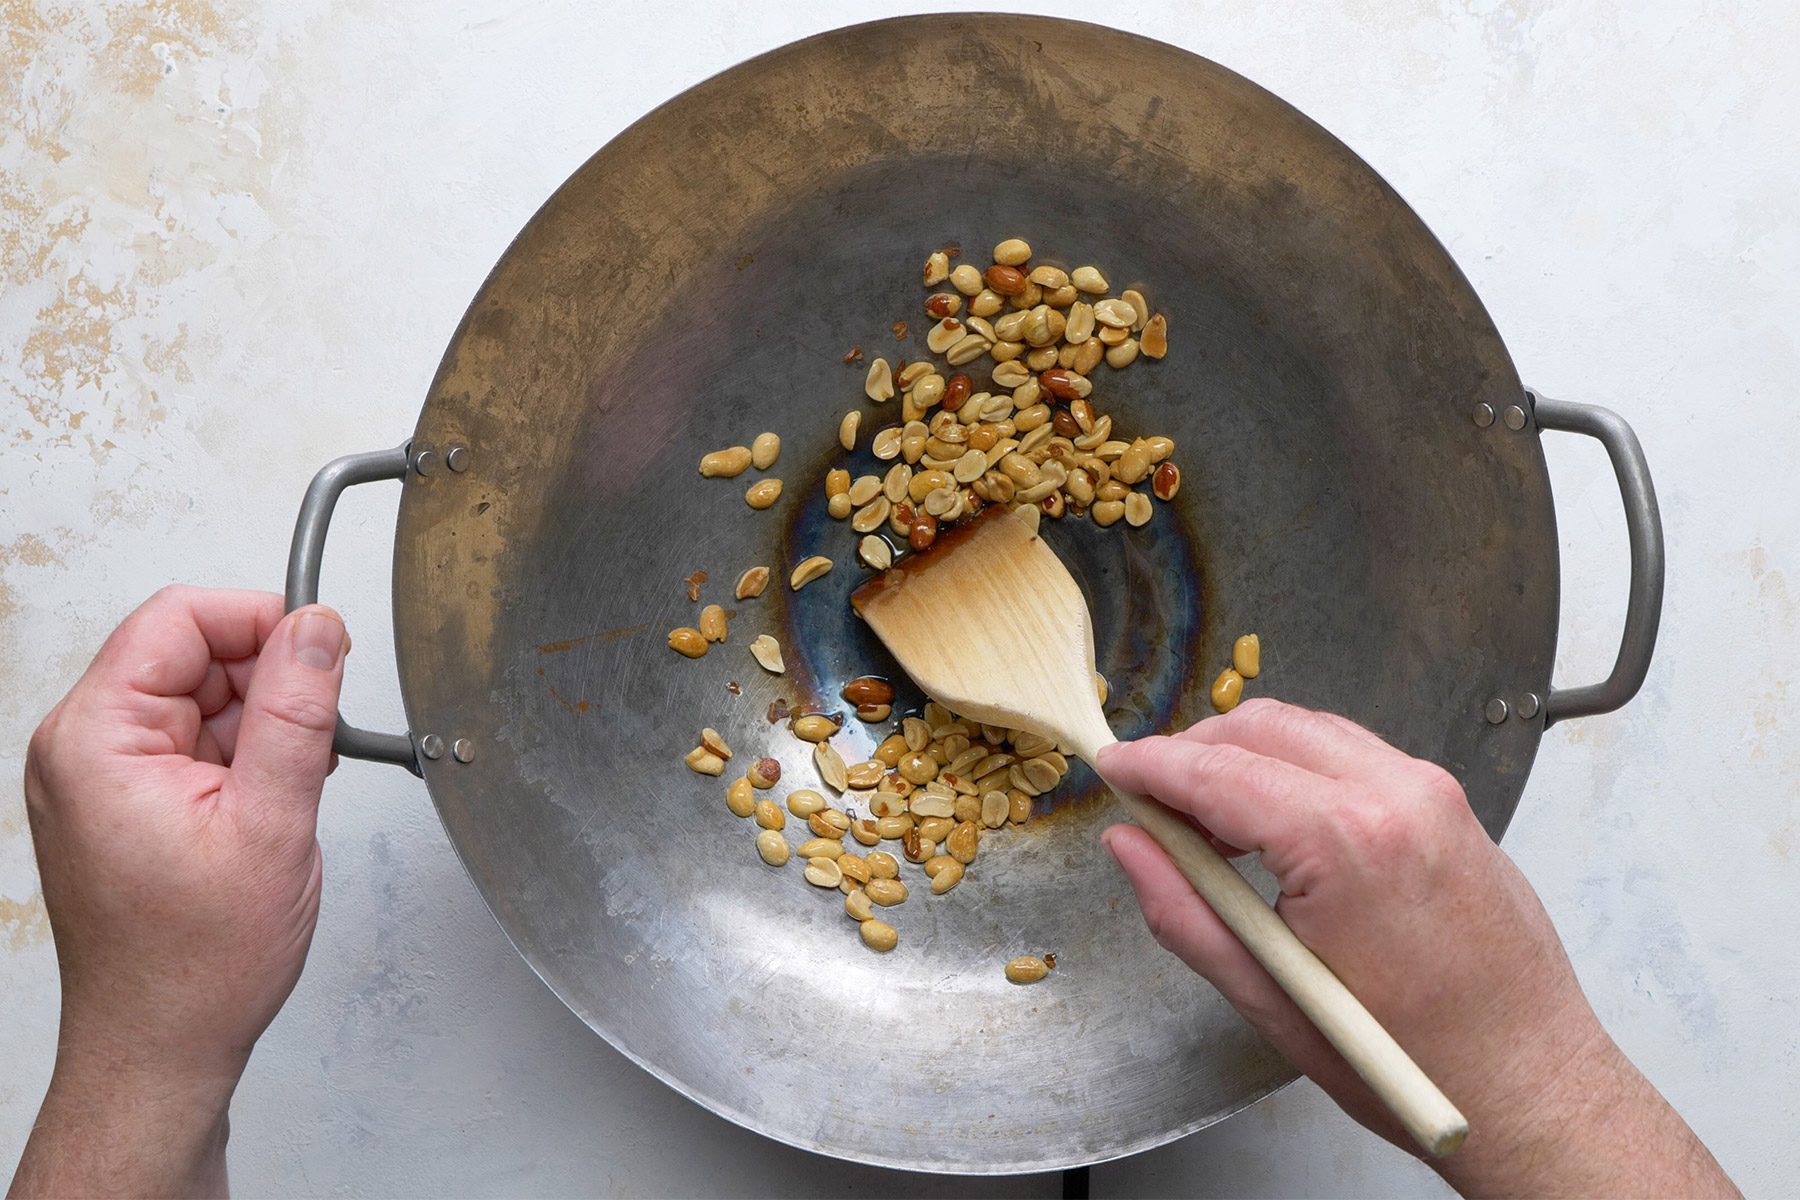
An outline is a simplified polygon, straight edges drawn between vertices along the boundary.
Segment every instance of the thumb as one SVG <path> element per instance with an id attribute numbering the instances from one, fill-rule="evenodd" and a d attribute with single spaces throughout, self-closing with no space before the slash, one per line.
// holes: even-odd
<path id="1" fill-rule="evenodd" d="M 342 619 L 334 610 L 321 606 L 307 606 L 287 615 L 274 629 L 260 650 L 245 698 L 231 766 L 232 787 L 242 802 L 258 809 L 278 810 L 313 820 L 325 776 L 329 773 L 347 637 Z"/>

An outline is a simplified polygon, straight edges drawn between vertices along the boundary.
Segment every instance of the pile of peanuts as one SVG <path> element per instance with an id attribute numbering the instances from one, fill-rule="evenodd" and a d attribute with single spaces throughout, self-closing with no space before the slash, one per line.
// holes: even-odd
<path id="1" fill-rule="evenodd" d="M 1095 266 L 1031 265 L 1032 247 L 1014 237 L 995 245 L 991 267 L 951 266 L 954 248 L 931 253 L 922 271 L 928 295 L 926 347 L 944 363 L 873 360 L 864 379 L 864 395 L 879 405 L 900 398 L 899 422 L 875 430 L 865 447 L 885 468 L 858 474 L 836 467 L 824 479 L 828 511 L 859 534 L 858 558 L 876 571 L 890 567 L 899 553 L 929 549 L 942 529 L 998 503 L 1036 520 L 1089 516 L 1100 526 L 1148 524 L 1153 500 L 1172 501 L 1182 482 L 1169 437 L 1114 438 L 1113 420 L 1094 404 L 1092 376 L 1103 360 L 1112 371 L 1167 354 L 1167 321 L 1136 288 L 1109 297 L 1110 284 Z M 1068 760 L 1050 740 L 1029 732 L 981 725 L 931 703 L 901 721 L 864 762 L 848 763 L 832 741 L 843 727 L 840 716 L 797 708 L 787 722 L 790 734 L 809 744 L 824 791 L 801 787 L 779 804 L 764 795 L 782 779 L 779 760 L 759 757 L 726 790 L 726 808 L 757 826 L 756 852 L 777 869 L 799 855 L 807 884 L 838 890 L 866 945 L 883 953 L 898 945 L 898 930 L 875 914 L 902 904 L 911 893 L 900 877 L 903 863 L 921 867 L 932 895 L 945 895 L 963 881 L 985 838 L 1029 819 L 1034 798 L 1054 789 L 1070 769 Z M 751 468 L 767 473 L 780 459 L 781 438 L 765 431 L 749 444 L 707 453 L 698 464 L 704 478 L 735 478 Z M 670 631 L 670 649 L 696 659 L 729 636 L 726 610 L 709 603 L 694 626 Z M 893 717 L 893 688 L 867 675 L 846 685 L 841 696 L 857 719 L 875 725 Z M 1214 686 L 1214 703 L 1224 712 L 1256 672 L 1253 636 L 1234 649 L 1234 664 Z M 721 777 L 733 753 L 716 730 L 706 728 L 685 761 L 697 773 Z M 1056 961 L 1049 955 L 1017 957 L 1004 967 L 1007 980 L 1025 985 L 1043 979 Z M 752 509 L 770 509 L 782 496 L 782 480 L 766 474 L 750 484 L 743 498 Z M 786 671 L 779 642 L 765 633 L 750 642 L 751 656 L 770 674 Z M 812 554 L 793 567 L 788 582 L 795 591 L 833 569 L 830 557 Z M 772 571 L 756 565 L 740 574 L 733 591 L 739 602 L 762 596 Z M 848 454 L 858 451 L 864 413 L 853 408 L 837 424 L 837 441 Z M 786 836 L 790 814 L 805 826 L 798 848 Z M 992 381 L 980 390 L 969 373 L 984 369 Z"/>
<path id="2" fill-rule="evenodd" d="M 1030 266 L 1032 248 L 1019 238 L 999 242 L 985 273 L 968 263 L 950 268 L 951 249 L 931 253 L 922 272 L 927 289 L 948 282 L 954 290 L 935 291 L 924 304 L 935 323 L 925 337 L 928 350 L 944 358 L 944 372 L 925 359 L 895 367 L 879 356 L 867 367 L 864 395 L 880 405 L 900 396 L 900 423 L 879 428 L 870 439 L 871 454 L 889 465 L 881 475 L 832 470 L 825 481 L 828 511 L 862 535 L 857 552 L 864 563 L 878 570 L 891 566 L 897 551 L 879 532 L 885 528 L 913 550 L 928 549 L 941 529 L 994 503 L 1058 518 L 1090 516 L 1099 525 L 1145 526 L 1154 514 L 1151 498 L 1172 501 L 1182 482 L 1171 439 L 1159 436 L 1126 440 L 1114 437 L 1113 419 L 1096 408 L 1091 375 L 1102 361 L 1119 371 L 1142 358 L 1161 359 L 1167 352 L 1167 321 L 1136 288 L 1108 298 L 1110 284 L 1096 267 Z M 854 451 L 862 415 L 853 409 L 839 425 L 840 445 Z M 959 368 L 974 370 L 983 358 L 991 359 L 990 383 L 983 388 Z"/>
<path id="3" fill-rule="evenodd" d="M 774 759 L 760 759 L 726 789 L 726 806 L 733 815 L 756 822 L 756 851 L 770 867 L 783 867 L 796 855 L 805 862 L 804 880 L 815 887 L 841 891 L 846 915 L 857 923 L 864 943 L 883 952 L 898 945 L 898 931 L 874 912 L 903 904 L 912 892 L 900 877 L 903 862 L 921 867 L 932 895 L 945 895 L 963 880 L 987 836 L 1029 820 L 1034 798 L 1054 789 L 1070 769 L 1068 760 L 1049 739 L 1025 731 L 1005 729 L 960 718 L 937 703 L 928 703 L 918 716 L 906 716 L 866 759 L 850 765 L 830 740 L 842 729 L 839 717 L 802 711 L 789 720 L 790 733 L 813 746 L 814 763 L 831 799 L 809 787 L 788 794 L 784 807 L 756 794 L 774 787 L 782 774 Z M 841 696 L 862 717 L 869 709 L 890 712 L 895 692 L 886 681 L 867 676 L 848 682 Z M 688 760 L 694 770 L 713 775 L 723 774 L 722 739 L 708 728 Z M 790 813 L 811 836 L 793 848 L 785 834 Z M 1006 976 L 1016 982 L 1034 982 L 1043 975 L 1010 965 Z M 868 853 L 845 848 L 846 835 Z"/>

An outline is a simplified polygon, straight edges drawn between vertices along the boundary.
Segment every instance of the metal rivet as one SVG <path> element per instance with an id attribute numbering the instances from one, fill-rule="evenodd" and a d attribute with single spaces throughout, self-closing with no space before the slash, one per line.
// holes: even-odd
<path id="1" fill-rule="evenodd" d="M 1493 424 L 1496 415 L 1492 405 L 1485 403 L 1478 403 L 1473 411 L 1473 421 L 1479 428 L 1488 428 Z"/>
<path id="2" fill-rule="evenodd" d="M 459 473 L 466 471 L 470 463 L 470 452 L 466 446 L 457 445 L 450 448 L 445 455 L 445 462 L 451 471 Z"/>
<path id="3" fill-rule="evenodd" d="M 428 448 L 417 451 L 413 459 L 413 467 L 416 473 L 422 476 L 430 475 L 436 468 L 438 464 L 438 453 L 434 450 Z"/>
<path id="4" fill-rule="evenodd" d="M 441 736 L 434 734 L 428 734 L 420 739 L 420 752 L 427 760 L 435 760 L 440 758 L 444 751 L 444 744 Z"/>
<path id="5" fill-rule="evenodd" d="M 471 762 L 475 755 L 475 748 L 473 742 L 467 738 L 458 738 L 452 746 L 452 753 L 457 762 L 466 763 Z"/>
<path id="6" fill-rule="evenodd" d="M 1509 706 L 1503 698 L 1495 697 L 1487 702 L 1484 710 L 1486 719 L 1490 724 L 1497 725 L 1502 724 L 1507 718 L 1509 714 Z"/>
<path id="7" fill-rule="evenodd" d="M 1536 693 L 1527 692 L 1519 699 L 1516 710 L 1518 715 L 1524 719 L 1532 719 L 1539 713 L 1541 703 L 1540 698 Z"/>
<path id="8" fill-rule="evenodd" d="M 1520 406 L 1514 405 L 1506 408 L 1502 416 L 1505 425 L 1509 430 L 1516 431 L 1523 429 L 1526 423 L 1526 414 Z"/>

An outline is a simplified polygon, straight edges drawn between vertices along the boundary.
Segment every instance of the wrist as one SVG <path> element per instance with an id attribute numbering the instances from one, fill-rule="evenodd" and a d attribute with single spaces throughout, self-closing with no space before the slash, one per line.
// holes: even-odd
<path id="1" fill-rule="evenodd" d="M 1518 1055 L 1493 1089 L 1470 1114 L 1472 1132 L 1461 1153 L 1431 1164 L 1461 1195 L 1508 1194 L 1553 1194 L 1567 1192 L 1572 1182 L 1588 1178 L 1601 1157 L 1595 1149 L 1606 1142 L 1604 1130 L 1636 1072 L 1591 1014 L 1589 1020 L 1575 1022 L 1573 1028 L 1548 1033 L 1532 1053 Z"/>
<path id="2" fill-rule="evenodd" d="M 225 1151 L 228 1134 L 228 1110 L 237 1075 L 204 1070 L 169 1070 L 109 1052 L 101 1046 L 65 1042 L 59 1048 L 52 1078 L 14 1185 L 16 1195 L 47 1194 L 222 1194 L 226 1191 Z"/>

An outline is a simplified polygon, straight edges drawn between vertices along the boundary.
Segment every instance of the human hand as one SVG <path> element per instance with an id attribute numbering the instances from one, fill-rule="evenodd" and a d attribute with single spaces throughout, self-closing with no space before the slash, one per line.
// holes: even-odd
<path id="1" fill-rule="evenodd" d="M 253 1047 L 298 980 L 317 918 L 322 870 L 315 822 L 322 784 L 333 763 L 331 746 L 348 635 L 338 614 L 316 605 L 283 617 L 280 595 L 170 587 L 150 598 L 111 635 L 81 679 L 44 721 L 30 742 L 25 775 L 26 802 L 62 979 L 60 1043 L 50 1092 L 14 1183 L 15 1195 L 41 1191 L 223 1191 L 225 1108 Z"/>
<path id="2" fill-rule="evenodd" d="M 1471 1131 L 1459 1155 L 1434 1164 L 1459 1191 L 1525 1193 L 1731 1194 L 1733 1189 L 1704 1147 L 1612 1043 L 1585 999 L 1548 916 L 1524 877 L 1482 830 L 1455 779 L 1433 764 L 1409 757 L 1344 718 L 1258 698 L 1178 734 L 1108 747 L 1097 766 L 1113 786 L 1154 798 L 1191 819 L 1228 856 L 1255 850 L 1282 888 L 1276 909 L 1300 940 L 1323 960 L 1469 1118 Z M 1220 990 L 1260 1033 L 1361 1123 L 1411 1152 L 1417 1149 L 1384 1107 L 1142 830 L 1121 824 L 1106 831 L 1105 843 L 1130 879 L 1154 937 Z"/>

